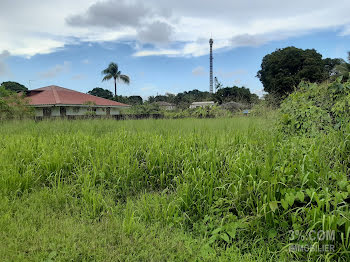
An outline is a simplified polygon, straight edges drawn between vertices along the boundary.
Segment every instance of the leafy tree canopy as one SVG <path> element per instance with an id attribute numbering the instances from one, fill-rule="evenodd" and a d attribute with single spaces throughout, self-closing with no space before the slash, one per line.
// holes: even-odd
<path id="1" fill-rule="evenodd" d="M 274 52 L 265 56 L 262 62 L 260 71 L 258 71 L 257 76 L 262 83 L 266 92 L 275 94 L 280 97 L 284 97 L 289 94 L 292 93 L 302 80 L 313 82 L 320 82 L 326 79 L 327 71 L 330 72 L 329 65 L 332 65 L 340 61 L 335 61 L 327 60 L 327 70 L 325 68 L 326 66 L 321 54 L 319 54 L 315 49 L 307 49 L 305 50 L 294 47 L 288 47 L 283 49 L 278 49 Z"/>
<path id="2" fill-rule="evenodd" d="M 5 89 L 15 92 L 24 92 L 28 90 L 28 88 L 23 85 L 16 82 L 10 81 L 6 81 L 8 82 L 4 82 L 1 84 Z"/>
<path id="3" fill-rule="evenodd" d="M 108 99 L 112 99 L 113 97 L 113 93 L 110 91 L 109 90 L 97 87 L 92 90 L 88 92 L 88 94 L 103 98 Z"/>
<path id="4" fill-rule="evenodd" d="M 129 96 L 128 99 L 128 104 L 133 105 L 141 105 L 143 104 L 143 100 L 141 96 Z"/>
<path id="5" fill-rule="evenodd" d="M 257 102 L 259 98 L 256 94 L 252 94 L 248 88 L 242 87 L 233 86 L 233 87 L 220 88 L 214 95 L 214 100 L 220 104 L 228 102 L 238 102 L 246 104 L 256 103 Z"/>

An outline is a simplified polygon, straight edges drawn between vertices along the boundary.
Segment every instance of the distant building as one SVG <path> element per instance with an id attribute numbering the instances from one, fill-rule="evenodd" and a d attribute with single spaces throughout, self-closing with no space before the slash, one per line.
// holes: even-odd
<path id="1" fill-rule="evenodd" d="M 203 102 L 193 102 L 190 106 L 190 108 L 205 107 L 209 106 L 210 107 L 214 106 L 215 104 L 215 102 L 213 101 L 205 101 Z"/>
<path id="2" fill-rule="evenodd" d="M 27 97 L 29 100 L 29 105 L 35 108 L 35 117 L 54 117 L 77 116 L 82 116 L 90 114 L 101 116 L 109 116 L 120 115 L 120 109 L 130 107 L 128 105 L 102 98 L 57 86 L 49 86 L 33 90 L 27 92 Z"/>
<path id="3" fill-rule="evenodd" d="M 176 105 L 174 104 L 163 101 L 157 101 L 159 102 L 155 102 L 155 104 L 159 105 L 160 108 L 166 110 L 172 110 L 176 109 Z"/>

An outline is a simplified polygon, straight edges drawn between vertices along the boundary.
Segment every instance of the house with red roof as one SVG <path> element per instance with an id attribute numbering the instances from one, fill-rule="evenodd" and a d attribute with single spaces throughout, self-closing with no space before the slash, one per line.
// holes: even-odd
<path id="1" fill-rule="evenodd" d="M 99 116 L 112 116 L 119 115 L 122 109 L 130 106 L 128 105 L 102 98 L 53 85 L 33 90 L 27 92 L 27 97 L 30 106 L 34 107 L 36 117 L 55 117 L 78 116 L 82 116 L 91 114 Z"/>

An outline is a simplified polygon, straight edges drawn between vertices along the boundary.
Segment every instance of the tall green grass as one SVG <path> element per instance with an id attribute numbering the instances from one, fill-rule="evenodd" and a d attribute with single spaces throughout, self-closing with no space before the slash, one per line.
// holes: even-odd
<path id="1" fill-rule="evenodd" d="M 350 188 L 348 177 L 350 128 L 311 138 L 300 136 L 285 136 L 279 133 L 270 120 L 257 118 L 222 119 L 147 120 L 118 122 L 110 120 L 76 121 L 10 122 L 0 125 L 0 190 L 1 202 L 0 233 L 4 240 L 0 247 L 0 256 L 10 260 L 25 259 L 29 260 L 46 259 L 63 261 L 71 258 L 75 261 L 114 260 L 160 261 L 169 260 L 209 260 L 273 260 L 304 259 L 325 261 L 349 259 L 350 235 L 350 218 L 348 205 Z M 311 230 L 336 230 L 335 253 L 289 252 L 291 230 L 307 232 Z M 316 240 L 309 244 L 317 245 L 325 243 Z"/>

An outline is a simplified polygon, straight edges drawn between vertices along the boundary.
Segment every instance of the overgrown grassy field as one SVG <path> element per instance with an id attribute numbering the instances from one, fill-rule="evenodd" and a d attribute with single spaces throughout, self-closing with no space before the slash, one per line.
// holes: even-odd
<path id="1" fill-rule="evenodd" d="M 105 120 L 30 122 L 14 122 L 0 123 L 0 261 L 270 261 L 311 260 L 326 261 L 330 260 L 349 261 L 350 219 L 348 204 L 350 188 L 348 177 L 350 146 L 350 128 L 312 137 L 302 136 L 285 136 L 277 130 L 272 119 L 252 118 L 119 121 Z M 336 239 L 323 242 L 318 238 L 307 244 L 317 245 L 330 244 L 335 245 L 335 252 L 292 252 L 289 245 L 299 243 L 306 239 L 292 238 L 298 231 L 306 235 L 311 231 L 334 230 Z"/>

